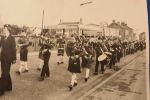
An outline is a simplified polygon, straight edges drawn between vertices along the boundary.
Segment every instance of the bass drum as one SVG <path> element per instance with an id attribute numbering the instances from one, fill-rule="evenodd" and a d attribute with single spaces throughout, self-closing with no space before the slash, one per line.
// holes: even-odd
<path id="1" fill-rule="evenodd" d="M 98 61 L 105 63 L 104 64 L 104 65 L 108 65 L 110 62 L 111 58 L 110 54 L 109 56 L 105 54 L 103 54 L 98 57 Z"/>

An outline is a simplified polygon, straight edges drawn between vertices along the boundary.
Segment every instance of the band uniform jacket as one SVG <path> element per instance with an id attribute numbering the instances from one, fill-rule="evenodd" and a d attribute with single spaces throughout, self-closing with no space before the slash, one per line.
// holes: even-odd
<path id="1" fill-rule="evenodd" d="M 75 50 L 73 47 L 70 52 L 70 54 L 68 66 L 68 71 L 74 73 L 81 73 L 80 64 L 80 56 L 79 56 L 81 52 L 80 50 Z"/>
<path id="2" fill-rule="evenodd" d="M 88 46 L 83 47 L 85 48 L 85 51 L 82 52 L 84 52 L 82 58 L 82 67 L 85 68 L 91 68 L 92 60 L 92 51 L 90 47 Z"/>

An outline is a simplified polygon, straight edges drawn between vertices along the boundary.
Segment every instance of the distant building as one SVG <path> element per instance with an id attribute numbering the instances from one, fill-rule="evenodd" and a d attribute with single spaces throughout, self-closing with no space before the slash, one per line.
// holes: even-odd
<path id="1" fill-rule="evenodd" d="M 146 40 L 146 34 L 147 33 L 143 32 L 139 34 L 139 40 Z"/>
<path id="2" fill-rule="evenodd" d="M 89 24 L 85 25 L 85 26 L 80 29 L 82 29 L 84 34 L 88 36 L 93 36 L 94 37 L 100 35 L 102 35 L 103 32 L 100 26 L 101 25 L 93 24 Z"/>
<path id="3" fill-rule="evenodd" d="M 68 36 L 66 37 L 70 37 L 73 33 L 74 34 L 80 35 L 78 36 L 85 34 L 83 35 L 92 36 L 96 36 L 99 32 L 99 25 L 93 24 L 84 25 L 82 19 L 79 20 L 81 21 L 73 22 L 65 22 L 61 20 L 60 21 L 58 25 L 49 26 L 50 31 L 51 30 L 55 30 L 56 31 L 56 35 L 57 34 L 63 35 L 61 34 Z"/>
<path id="4" fill-rule="evenodd" d="M 123 40 L 133 40 L 133 34 L 134 36 L 133 31 L 133 29 L 129 27 L 126 23 L 122 22 L 121 21 L 121 25 L 120 22 L 116 22 L 114 19 L 113 21 L 109 26 L 109 27 L 112 31 L 112 28 L 114 33 L 111 34 L 113 34 L 117 37 L 119 37 Z"/>

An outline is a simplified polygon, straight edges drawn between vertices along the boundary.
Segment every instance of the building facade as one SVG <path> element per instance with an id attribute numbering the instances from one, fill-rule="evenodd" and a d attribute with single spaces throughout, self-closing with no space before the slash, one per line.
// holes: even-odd
<path id="1" fill-rule="evenodd" d="M 123 22 L 119 23 L 121 22 L 116 22 L 114 19 L 113 22 L 109 25 L 109 29 L 110 28 L 115 30 L 112 32 L 115 32 L 111 34 L 113 34 L 117 37 L 118 37 L 123 40 L 127 40 L 130 41 L 134 40 L 134 30 L 127 25 L 127 24 Z"/>

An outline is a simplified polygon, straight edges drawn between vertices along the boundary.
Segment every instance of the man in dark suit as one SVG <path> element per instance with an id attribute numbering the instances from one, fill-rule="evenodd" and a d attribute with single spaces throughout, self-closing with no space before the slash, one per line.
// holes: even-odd
<path id="1" fill-rule="evenodd" d="M 14 37 L 11 36 L 10 31 L 10 27 L 8 26 L 4 26 L 4 30 L 3 33 L 4 35 L 0 41 L 1 53 L 1 71 L 0 86 L 0 96 L 2 96 L 3 95 L 5 91 L 11 91 L 12 89 L 12 83 L 10 75 L 10 68 L 12 63 L 13 65 L 16 61 L 16 45 Z"/>

